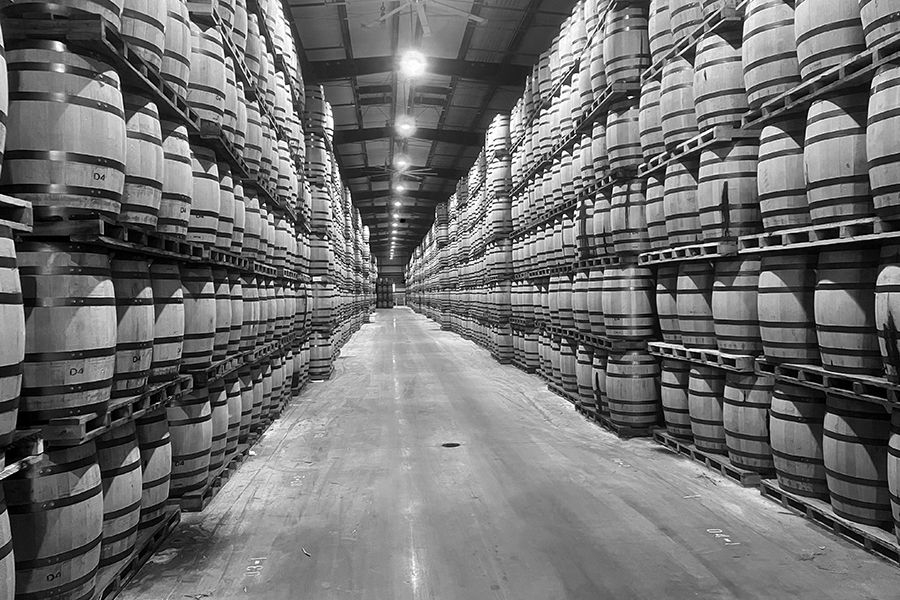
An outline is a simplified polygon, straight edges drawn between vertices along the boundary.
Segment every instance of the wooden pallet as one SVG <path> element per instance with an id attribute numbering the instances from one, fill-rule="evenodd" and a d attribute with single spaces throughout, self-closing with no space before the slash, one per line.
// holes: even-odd
<path id="1" fill-rule="evenodd" d="M 767 498 L 823 527 L 838 536 L 895 565 L 900 567 L 900 546 L 895 535 L 882 529 L 853 522 L 836 515 L 828 502 L 819 499 L 800 496 L 780 488 L 775 480 L 761 480 L 759 488 L 763 497 Z"/>
<path id="2" fill-rule="evenodd" d="M 7 227 L 14 231 L 27 233 L 32 231 L 34 222 L 33 215 L 33 211 L 31 202 L 23 200 L 10 196 L 0 194 L 0 227 Z"/>
<path id="3" fill-rule="evenodd" d="M 816 365 L 789 364 L 774 364 L 760 357 L 755 364 L 756 373 L 772 376 L 787 383 L 857 400 L 880 404 L 889 407 L 900 406 L 900 385 L 889 381 L 885 378 L 872 376 L 837 373 Z"/>
<path id="4" fill-rule="evenodd" d="M 621 439 L 627 439 L 639 437 L 651 437 L 656 429 L 655 427 L 636 427 L 619 425 L 615 423 L 607 416 L 595 413 L 595 421 L 602 427 L 615 434 Z"/>
<path id="5" fill-rule="evenodd" d="M 697 260 L 711 260 L 716 258 L 732 256 L 738 253 L 738 244 L 736 239 L 728 241 L 713 241 L 656 250 L 640 254 L 638 260 L 640 265 L 648 265 L 675 262 L 681 262 Z"/>
<path id="6" fill-rule="evenodd" d="M 134 551 L 126 561 L 117 570 L 100 569 L 97 574 L 95 592 L 92 600 L 111 600 L 119 594 L 137 574 L 172 533 L 180 522 L 181 510 L 176 506 L 169 505 L 166 509 L 166 514 L 162 522 L 149 529 L 139 530 Z"/>
<path id="7" fill-rule="evenodd" d="M 576 395 L 563 389 L 563 388 L 554 383 L 548 383 L 547 386 L 548 390 L 568 401 L 574 405 L 578 406 L 580 402 L 580 398 Z"/>
<path id="8" fill-rule="evenodd" d="M 584 271 L 599 268 L 603 268 L 611 266 L 618 266 L 621 264 L 631 264 L 633 257 L 621 257 L 617 255 L 607 255 L 600 257 L 588 257 L 580 259 L 576 264 L 575 271 Z"/>
<path id="9" fill-rule="evenodd" d="M 749 236 L 743 236 L 738 239 L 738 251 L 742 254 L 754 254 L 764 252 L 788 251 L 848 244 L 881 243 L 900 238 L 900 225 L 874 217 L 870 217 L 829 224 L 813 225 Z"/>
<path id="10" fill-rule="evenodd" d="M 714 471 L 737 482 L 744 487 L 757 487 L 763 479 L 762 474 L 737 467 L 731 464 L 727 456 L 715 454 L 698 449 L 693 444 L 670 435 L 663 429 L 658 429 L 653 432 L 653 439 L 658 443 L 681 455 L 688 457 Z"/>
<path id="11" fill-rule="evenodd" d="M 743 129 L 760 128 L 777 118 L 803 109 L 816 100 L 833 95 L 839 90 L 865 85 L 870 82 L 878 68 L 889 63 L 896 62 L 900 57 L 900 34 L 895 34 L 877 46 L 860 53 L 855 56 L 763 104 L 760 108 L 748 111 L 743 118 Z"/>
<path id="12" fill-rule="evenodd" d="M 673 150 L 669 152 L 664 152 L 649 159 L 638 168 L 637 175 L 643 178 L 664 169 L 672 163 L 689 158 L 695 157 L 707 148 L 730 143 L 742 139 L 755 139 L 759 137 L 759 130 L 742 130 L 738 123 L 733 125 L 717 125 L 680 144 Z"/>
<path id="13" fill-rule="evenodd" d="M 16 430 L 12 442 L 4 448 L 0 449 L 0 481 L 41 461 L 44 450 L 44 442 L 40 429 Z"/>
<path id="14" fill-rule="evenodd" d="M 161 117 L 172 118 L 185 125 L 190 133 L 197 133 L 199 117 L 183 98 L 159 75 L 158 70 L 146 63 L 121 37 L 108 21 L 98 15 L 83 13 L 62 17 L 30 11 L 29 6 L 12 6 L 4 8 L 4 15 L 16 18 L 15 24 L 4 28 L 4 36 L 7 44 L 13 41 L 41 39 L 59 40 L 85 49 L 93 53 L 100 53 L 112 62 L 120 76 L 124 87 L 136 87 L 149 96 L 157 106 Z"/>
<path id="15" fill-rule="evenodd" d="M 182 375 L 169 382 L 158 384 L 148 385 L 144 393 L 135 396 L 110 400 L 106 411 L 102 413 L 92 413 L 51 419 L 41 427 L 42 436 L 47 445 L 64 447 L 80 445 L 96 438 L 103 434 L 165 406 L 190 392 L 193 388 L 193 381 L 191 377 Z"/>
<path id="16" fill-rule="evenodd" d="M 751 373 L 755 371 L 756 356 L 736 355 L 721 352 L 717 350 L 689 348 L 680 345 L 661 342 L 649 342 L 648 347 L 651 354 L 665 358 L 690 362 L 741 373 Z"/>
<path id="17" fill-rule="evenodd" d="M 180 509 L 184 512 L 199 512 L 203 511 L 231 477 L 247 459 L 251 448 L 259 437 L 258 435 L 249 443 L 239 444 L 237 452 L 228 463 L 219 469 L 215 474 L 211 474 L 206 485 L 202 489 L 186 493 L 177 499 Z"/>

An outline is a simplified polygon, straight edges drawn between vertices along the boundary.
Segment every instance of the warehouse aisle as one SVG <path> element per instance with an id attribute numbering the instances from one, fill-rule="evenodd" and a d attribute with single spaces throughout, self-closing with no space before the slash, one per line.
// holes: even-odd
<path id="1" fill-rule="evenodd" d="M 495 363 L 487 352 L 406 308 L 378 311 L 344 349 L 332 381 L 311 384 L 264 437 L 256 452 L 202 514 L 185 515 L 182 525 L 120 597 L 127 600 L 263 598 L 267 600 L 332 599 L 400 600 L 709 599 L 896 599 L 898 570 L 830 535 L 772 503 L 646 440 L 621 441 L 580 417 L 567 402 L 547 392 L 538 378 Z"/>

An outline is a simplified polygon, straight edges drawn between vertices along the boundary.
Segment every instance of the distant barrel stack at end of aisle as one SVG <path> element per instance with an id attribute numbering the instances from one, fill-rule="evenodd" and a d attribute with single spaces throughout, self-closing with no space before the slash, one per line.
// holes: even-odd
<path id="1" fill-rule="evenodd" d="M 900 332 L 895 314 L 900 270 L 900 141 L 893 133 L 900 100 L 900 12 L 886 3 L 857 0 L 652 0 L 645 2 L 582 0 L 541 57 L 511 113 L 495 117 L 478 160 L 447 201 L 407 267 L 407 298 L 413 308 L 490 350 L 497 360 L 537 374 L 586 415 L 622 435 L 645 435 L 780 495 L 858 531 L 900 560 L 900 544 L 880 531 L 900 531 Z"/>
<path id="2" fill-rule="evenodd" d="M 0 559 L 6 575 L 0 588 L 2 598 L 98 599 L 120 589 L 178 522 L 180 511 L 202 510 L 264 432 L 309 381 L 330 378 L 337 353 L 374 309 L 377 263 L 369 247 L 369 234 L 344 182 L 333 151 L 333 120 L 321 86 L 304 84 L 296 44 L 282 5 L 274 0 L 58 1 L 4 3 L 2 17 L 4 48 L 0 56 L 0 326 L 0 448 L 6 459 L 0 473 Z M 9 463 L 26 445 L 32 450 L 26 458 Z"/>

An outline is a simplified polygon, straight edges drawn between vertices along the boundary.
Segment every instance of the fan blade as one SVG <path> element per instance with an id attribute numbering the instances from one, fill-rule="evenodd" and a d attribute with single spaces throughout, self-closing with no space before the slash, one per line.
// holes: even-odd
<path id="1" fill-rule="evenodd" d="M 425 8 L 424 4 L 420 2 L 416 2 L 415 5 L 418 15 L 420 24 L 421 24 L 425 36 L 431 36 L 431 29 L 429 25 Z"/>
<path id="2" fill-rule="evenodd" d="M 408 3 L 404 3 L 398 7 L 388 12 L 382 16 L 378 19 L 370 23 L 362 24 L 362 29 L 367 29 L 373 26 L 386 21 L 390 17 L 397 13 L 398 13 L 408 5 Z"/>
<path id="3" fill-rule="evenodd" d="M 452 12 L 465 17 L 470 20 L 480 24 L 487 22 L 487 19 L 467 12 L 438 0 L 430 0 L 430 3 L 440 6 Z"/>

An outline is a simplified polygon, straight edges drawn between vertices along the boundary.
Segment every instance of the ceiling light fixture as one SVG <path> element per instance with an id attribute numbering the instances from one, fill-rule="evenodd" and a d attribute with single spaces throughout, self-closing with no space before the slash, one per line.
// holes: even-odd
<path id="1" fill-rule="evenodd" d="M 407 138 L 413 136 L 417 129 L 416 122 L 414 118 L 408 115 L 403 115 L 398 117 L 395 126 L 395 131 L 400 137 Z"/>
<path id="2" fill-rule="evenodd" d="M 393 161 L 394 167 L 399 171 L 405 171 L 410 167 L 411 163 L 409 157 L 403 154 L 395 154 Z"/>
<path id="3" fill-rule="evenodd" d="M 402 183 L 397 183 L 394 187 L 394 191 L 399 192 L 397 193 L 402 193 L 406 191 L 406 186 Z M 399 203 L 395 203 L 395 207 L 399 205 Z"/>
<path id="4" fill-rule="evenodd" d="M 398 201 L 395 201 L 394 204 L 395 207 L 401 207 L 402 205 L 402 203 Z"/>
<path id="5" fill-rule="evenodd" d="M 427 65 L 425 55 L 416 50 L 407 50 L 402 56 L 400 62 L 400 71 L 402 75 L 408 78 L 415 78 L 420 77 L 425 74 Z"/>

